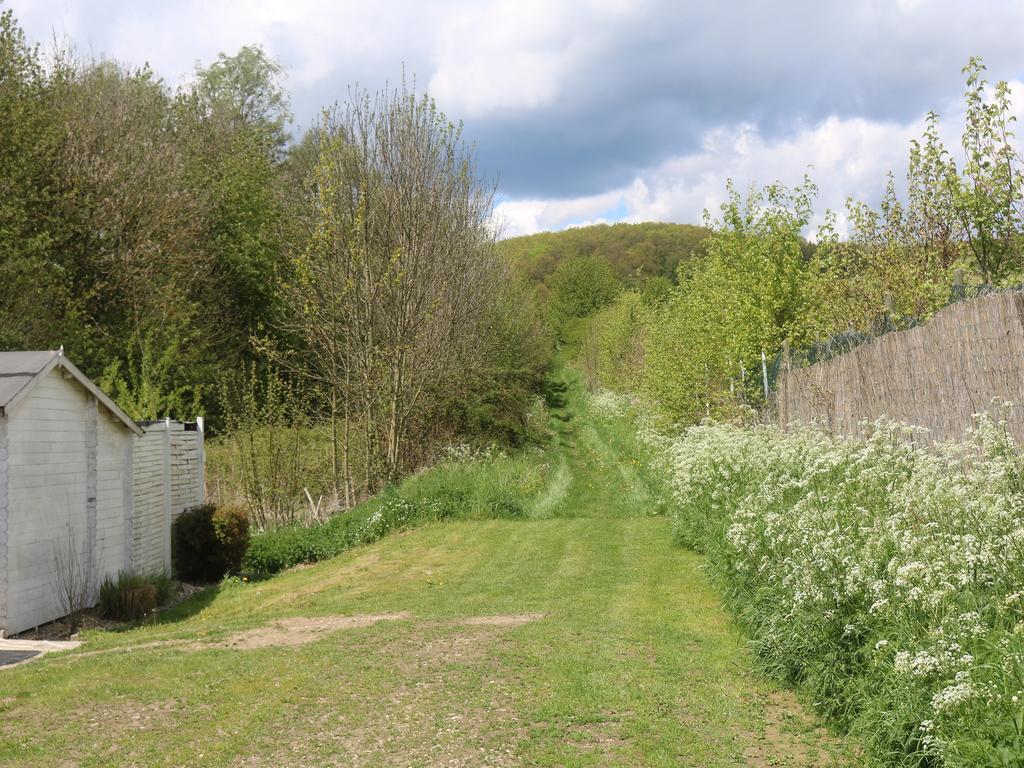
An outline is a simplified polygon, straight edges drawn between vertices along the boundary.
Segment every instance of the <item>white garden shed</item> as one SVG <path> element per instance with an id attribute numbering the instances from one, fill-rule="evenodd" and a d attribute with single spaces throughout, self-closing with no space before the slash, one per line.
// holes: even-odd
<path id="1" fill-rule="evenodd" d="M 58 572 L 69 568 L 73 559 L 78 578 L 94 593 L 103 577 L 123 571 L 165 571 L 170 569 L 170 525 L 174 515 L 204 500 L 202 420 L 192 426 L 169 421 L 138 425 L 59 351 L 0 352 L 0 637 L 8 636 L 61 617 L 64 612 L 58 593 Z"/>

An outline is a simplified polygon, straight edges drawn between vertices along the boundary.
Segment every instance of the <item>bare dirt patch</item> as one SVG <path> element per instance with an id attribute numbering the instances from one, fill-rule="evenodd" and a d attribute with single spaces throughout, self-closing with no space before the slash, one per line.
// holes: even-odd
<path id="1" fill-rule="evenodd" d="M 629 746 L 629 741 L 621 737 L 619 729 L 620 725 L 616 720 L 572 725 L 567 728 L 565 733 L 566 739 L 583 752 L 597 752 L 607 755 L 623 749 Z"/>
<path id="2" fill-rule="evenodd" d="M 345 637 L 349 656 L 365 660 L 366 670 L 340 673 L 352 675 L 340 696 L 322 695 L 295 704 L 294 716 L 284 718 L 266 742 L 253 743 L 247 753 L 236 758 L 232 768 L 297 768 L 314 765 L 330 768 L 380 768 L 384 766 L 434 766 L 448 768 L 514 768 L 522 764 L 514 752 L 517 742 L 514 693 L 517 676 L 492 655 L 496 645 L 508 634 L 508 627 L 483 624 L 467 628 L 460 619 L 410 623 L 383 637 Z M 364 685 L 358 680 L 367 672 L 377 679 L 373 685 Z M 380 669 L 390 670 L 388 676 L 376 677 Z"/>
<path id="3" fill-rule="evenodd" d="M 227 648 L 241 650 L 251 650 L 275 647 L 294 647 L 314 642 L 329 633 L 372 626 L 380 622 L 412 619 L 413 614 L 404 612 L 346 615 L 331 615 L 311 617 L 289 617 L 236 633 L 224 639 L 211 641 L 176 639 L 153 641 L 132 646 L 122 646 L 77 654 L 72 658 L 79 659 L 104 653 L 126 653 L 157 648 L 170 648 L 187 651 L 199 651 L 214 648 Z M 457 636 L 442 642 L 426 643 L 418 647 L 412 655 L 414 660 L 421 660 L 424 656 L 446 661 L 467 655 L 468 649 L 485 640 L 472 636 Z M 517 614 L 468 617 L 457 621 L 461 625 L 484 628 L 514 628 L 545 617 L 542 613 Z M 442 626 L 436 623 L 424 626 Z"/>
<path id="4" fill-rule="evenodd" d="M 545 614 L 541 613 L 526 613 L 522 614 L 516 614 L 485 616 L 468 617 L 461 622 L 469 626 L 500 626 L 507 627 L 518 626 L 533 622 L 544 618 Z"/>
<path id="5" fill-rule="evenodd" d="M 147 704 L 128 699 L 120 702 L 118 706 L 93 715 L 90 719 L 91 728 L 109 729 L 111 722 L 118 722 L 126 730 L 147 730 L 159 726 L 174 717 L 179 707 L 179 703 L 173 699 L 160 702 L 154 702 Z"/>
<path id="6" fill-rule="evenodd" d="M 368 614 L 346 616 L 292 617 L 278 620 L 266 625 L 241 632 L 217 643 L 195 644 L 200 647 L 226 647 L 246 650 L 270 647 L 295 646 L 307 644 L 316 640 L 328 633 L 371 626 L 379 622 L 407 619 L 413 617 L 407 611 L 398 613 Z"/>
<path id="7" fill-rule="evenodd" d="M 225 648 L 248 650 L 272 647 L 290 647 L 308 644 L 329 633 L 371 626 L 382 621 L 392 621 L 412 618 L 412 614 L 405 612 L 375 614 L 331 615 L 316 617 L 290 617 L 237 633 L 221 640 L 206 641 L 179 639 L 170 639 L 85 652 L 69 657 L 76 660 L 100 654 L 115 653 L 128 653 L 156 648 L 168 648 L 187 651 L 199 651 L 214 648 Z"/>
<path id="8" fill-rule="evenodd" d="M 763 734 L 749 734 L 755 742 L 745 749 L 744 755 L 747 765 L 753 768 L 770 768 L 778 766 L 792 766 L 802 768 L 826 768 L 840 764 L 834 756 L 838 741 L 823 728 L 814 725 L 814 721 L 793 693 L 788 691 L 770 693 L 765 702 L 765 728 Z"/>

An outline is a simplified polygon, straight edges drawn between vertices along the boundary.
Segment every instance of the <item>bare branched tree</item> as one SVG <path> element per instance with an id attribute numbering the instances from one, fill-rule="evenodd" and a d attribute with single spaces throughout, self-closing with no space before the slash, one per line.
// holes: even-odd
<path id="1" fill-rule="evenodd" d="M 73 530 L 69 524 L 68 535 L 60 542 L 54 542 L 52 552 L 52 563 L 53 585 L 59 607 L 72 633 L 76 632 L 80 626 L 83 612 L 92 605 L 98 588 L 96 577 L 87 556 L 83 556 Z"/>
<path id="2" fill-rule="evenodd" d="M 326 114 L 321 131 L 317 162 L 308 184 L 313 226 L 306 246 L 297 253 L 286 331 L 303 339 L 304 349 L 295 366 L 322 390 L 332 432 L 336 494 L 348 503 L 399 475 L 407 463 L 410 424 L 425 406 L 424 395 L 446 380 L 456 381 L 472 367 L 487 312 L 503 282 L 504 268 L 493 253 L 493 190 L 478 173 L 471 150 L 463 141 L 460 127 L 448 121 L 427 96 L 418 96 L 404 84 L 399 89 L 372 95 L 356 91 L 345 104 Z M 353 474 L 358 455 L 362 477 Z"/>

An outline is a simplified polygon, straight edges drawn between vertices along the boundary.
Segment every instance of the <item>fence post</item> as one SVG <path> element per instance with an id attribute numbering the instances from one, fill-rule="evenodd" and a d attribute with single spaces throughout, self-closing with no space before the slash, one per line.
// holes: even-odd
<path id="1" fill-rule="evenodd" d="M 789 344 L 788 339 L 784 339 L 782 345 L 780 367 L 780 373 L 776 388 L 777 392 L 776 403 L 780 428 L 785 428 L 786 424 L 785 412 L 786 404 L 786 391 L 788 387 L 788 377 L 791 369 Z"/>
<path id="2" fill-rule="evenodd" d="M 171 426 L 170 417 L 164 419 L 164 456 L 163 479 L 164 514 L 164 562 L 166 570 L 170 573 L 171 565 L 171 540 L 172 506 L 171 454 Z"/>
<path id="3" fill-rule="evenodd" d="M 197 416 L 195 420 L 197 427 L 197 448 L 198 470 L 198 504 L 204 504 L 206 499 L 205 478 L 205 425 L 203 416 Z"/>
<path id="4" fill-rule="evenodd" d="M 761 352 L 761 356 L 763 379 L 764 395 L 766 405 L 769 398 L 769 385 L 765 351 L 762 348 Z"/>

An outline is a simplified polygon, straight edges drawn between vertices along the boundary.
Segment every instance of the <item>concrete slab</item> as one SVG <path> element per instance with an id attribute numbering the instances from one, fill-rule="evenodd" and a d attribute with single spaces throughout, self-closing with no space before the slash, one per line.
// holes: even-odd
<path id="1" fill-rule="evenodd" d="M 81 645 L 81 641 L 52 641 L 0 639 L 0 669 L 5 669 L 25 663 L 44 654 L 51 652 L 74 649 Z"/>

